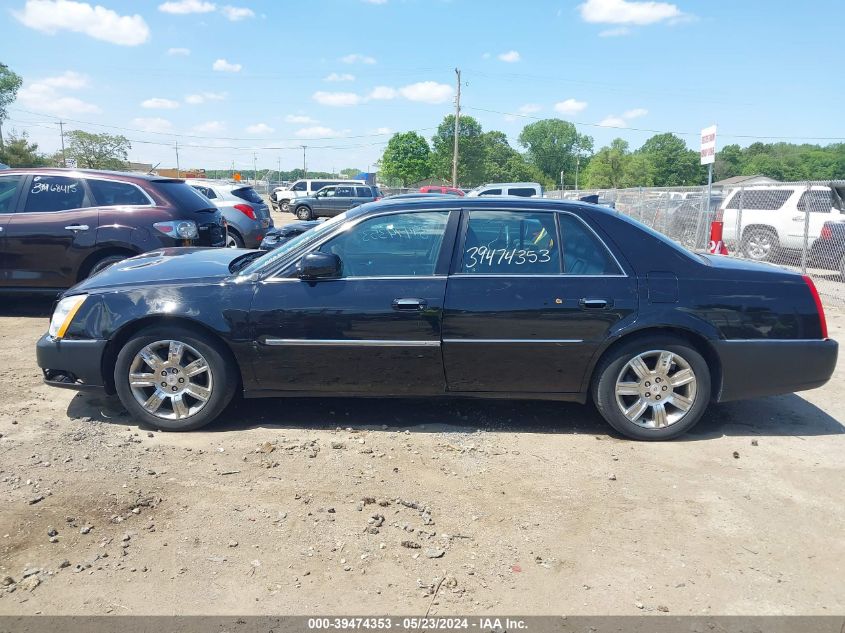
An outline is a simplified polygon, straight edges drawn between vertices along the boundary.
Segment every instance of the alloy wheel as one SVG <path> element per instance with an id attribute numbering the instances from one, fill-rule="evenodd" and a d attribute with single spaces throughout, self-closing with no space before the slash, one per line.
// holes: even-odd
<path id="1" fill-rule="evenodd" d="M 136 354 L 130 366 L 128 379 L 130 388 L 135 399 L 148 413 L 162 419 L 173 420 L 185 419 L 198 413 L 205 407 L 211 396 L 214 385 L 212 372 L 206 359 L 193 347 L 177 340 L 162 340 L 148 344 Z"/>
<path id="2" fill-rule="evenodd" d="M 748 237 L 746 241 L 746 255 L 752 259 L 760 261 L 769 260 L 775 245 L 773 236 L 769 233 L 764 231 L 754 231 Z"/>
<path id="3" fill-rule="evenodd" d="M 697 380 L 690 363 L 677 353 L 661 350 L 650 350 L 635 356 L 624 365 L 617 378 L 615 385 L 616 402 L 623 415 L 631 422 L 647 429 L 661 429 L 675 424 L 684 418 L 696 400 Z"/>

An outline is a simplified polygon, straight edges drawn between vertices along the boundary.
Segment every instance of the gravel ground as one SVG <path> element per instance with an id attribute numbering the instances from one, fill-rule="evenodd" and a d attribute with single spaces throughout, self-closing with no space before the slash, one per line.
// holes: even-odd
<path id="1" fill-rule="evenodd" d="M 714 614 L 839 614 L 845 607 L 842 588 L 845 510 L 842 362 L 830 384 L 813 392 L 716 406 L 684 440 L 659 444 L 636 443 L 613 436 L 592 408 L 560 403 L 411 400 L 294 399 L 237 402 L 215 426 L 187 434 L 162 433 L 136 425 L 114 400 L 45 387 L 34 361 L 34 343 L 46 328 L 50 302 L 14 299 L 0 309 L 0 343 L 5 351 L 0 376 L 4 404 L 0 416 L 0 614 L 156 614 L 425 613 Z M 832 335 L 843 337 L 845 312 L 829 313 Z"/>

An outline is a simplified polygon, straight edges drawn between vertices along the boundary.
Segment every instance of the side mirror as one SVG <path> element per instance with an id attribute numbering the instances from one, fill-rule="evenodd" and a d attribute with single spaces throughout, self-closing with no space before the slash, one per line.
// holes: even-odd
<path id="1" fill-rule="evenodd" d="M 297 274 L 300 279 L 307 280 L 312 280 L 324 278 L 336 278 L 340 276 L 341 270 L 341 260 L 337 255 L 319 252 L 312 252 L 305 255 L 297 265 Z"/>

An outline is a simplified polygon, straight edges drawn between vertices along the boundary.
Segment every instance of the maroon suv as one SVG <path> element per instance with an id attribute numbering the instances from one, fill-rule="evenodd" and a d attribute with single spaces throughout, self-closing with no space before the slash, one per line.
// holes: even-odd
<path id="1" fill-rule="evenodd" d="M 117 261 L 158 248 L 177 246 L 224 246 L 226 242 L 226 226 L 220 210 L 182 180 L 118 172 L 46 168 L 42 169 L 13 169 L 0 171 L 0 291 L 53 291 L 67 288 Z"/>

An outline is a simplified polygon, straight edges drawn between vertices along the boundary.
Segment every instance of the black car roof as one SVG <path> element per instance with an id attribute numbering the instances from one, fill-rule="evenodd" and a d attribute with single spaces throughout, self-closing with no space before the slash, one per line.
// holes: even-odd
<path id="1" fill-rule="evenodd" d="M 572 210 L 590 213 L 601 213 L 615 216 L 620 214 L 616 210 L 589 203 L 577 201 L 542 198 L 528 198 L 515 196 L 481 197 L 438 197 L 394 199 L 386 198 L 375 202 L 363 204 L 348 211 L 348 217 L 355 217 L 394 210 L 451 209 L 459 208 L 464 209 L 511 209 L 562 210 Z"/>

